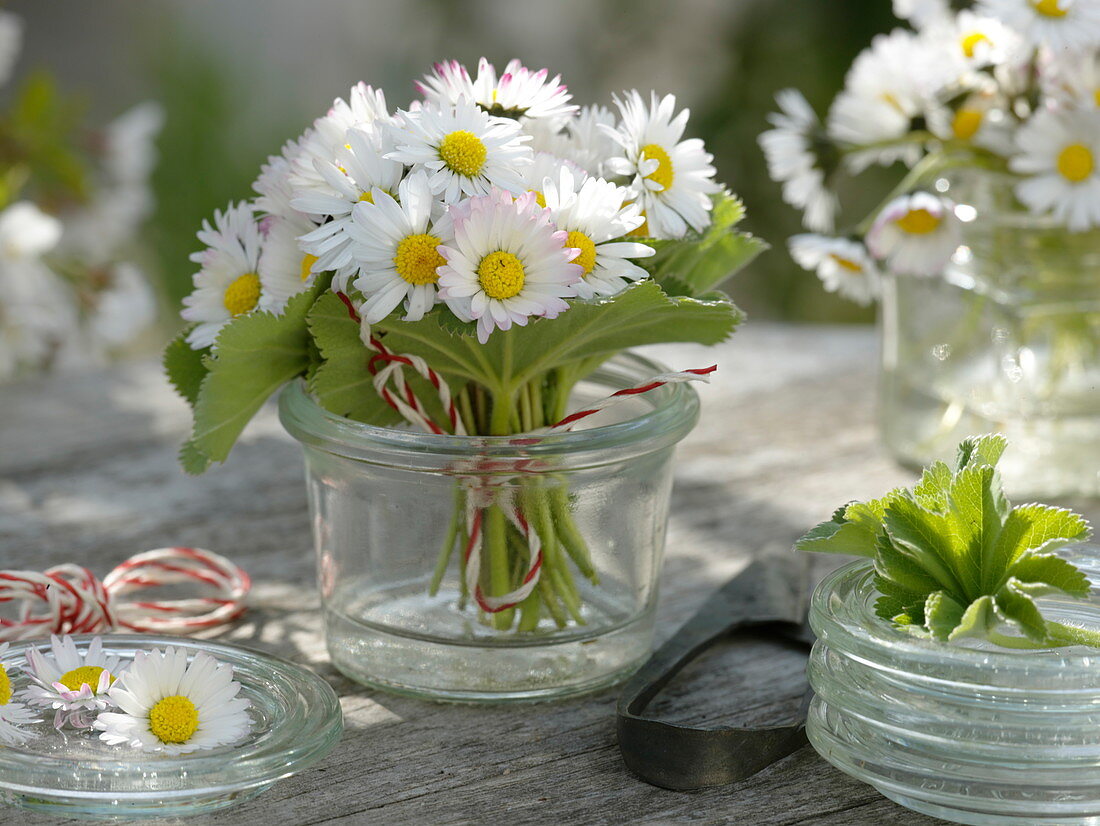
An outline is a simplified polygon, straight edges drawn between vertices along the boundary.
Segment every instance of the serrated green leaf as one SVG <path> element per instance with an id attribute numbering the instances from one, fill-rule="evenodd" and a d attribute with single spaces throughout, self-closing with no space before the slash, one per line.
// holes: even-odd
<path id="1" fill-rule="evenodd" d="M 1044 593 L 1059 591 L 1078 597 L 1087 597 L 1090 592 L 1090 580 L 1085 574 L 1068 561 L 1054 554 L 1045 554 L 1027 553 L 1009 568 L 1008 575 L 1016 580 L 1029 586 L 1038 585 L 1046 586 Z M 1028 593 L 1038 596 L 1037 590 L 1028 587 Z"/>
<path id="2" fill-rule="evenodd" d="M 190 475 L 200 475 L 206 471 L 211 464 L 211 460 L 197 448 L 193 442 L 189 440 L 181 446 L 178 456 L 179 462 L 184 471 Z"/>
<path id="3" fill-rule="evenodd" d="M 733 229 L 744 216 L 744 204 L 735 196 L 723 191 L 713 197 L 712 222 L 703 234 L 692 233 L 683 239 L 671 240 L 641 239 L 655 249 L 654 256 L 637 260 L 670 295 L 700 296 L 740 270 L 767 248 L 767 244 L 760 239 Z"/>
<path id="4" fill-rule="evenodd" d="M 923 601 L 928 592 L 941 589 L 942 584 L 927 568 L 923 562 L 905 549 L 899 548 L 886 536 L 882 536 L 878 544 L 875 560 L 876 581 L 878 589 L 883 593 L 897 596 L 909 602 Z"/>
<path id="5" fill-rule="evenodd" d="M 991 555 L 985 578 L 986 589 L 994 592 L 1008 575 L 1008 571 L 1026 554 L 1043 554 L 1072 543 L 1083 541 L 1091 536 L 1091 529 L 1083 517 L 1071 511 L 1046 505 L 1033 503 L 1017 506 L 1007 516 Z"/>
<path id="6" fill-rule="evenodd" d="M 374 387 L 369 365 L 372 354 L 364 345 L 359 335 L 359 324 L 349 316 L 347 308 L 336 294 L 330 292 L 321 296 L 314 304 L 306 320 L 315 343 L 323 359 L 317 366 L 308 380 L 308 388 L 322 406 L 333 413 L 360 421 L 383 426 L 401 421 L 401 415 L 386 404 Z"/>
<path id="7" fill-rule="evenodd" d="M 180 459 L 192 459 L 195 452 L 213 461 L 224 461 L 244 428 L 267 399 L 285 383 L 303 374 L 309 366 L 310 333 L 306 324 L 306 315 L 319 294 L 327 288 L 328 278 L 319 278 L 313 287 L 291 298 L 282 314 L 277 316 L 268 312 L 256 312 L 238 317 L 225 326 L 219 334 L 214 348 L 215 356 L 207 361 L 209 373 L 202 382 L 194 408 L 194 427 L 188 456 Z"/>
<path id="8" fill-rule="evenodd" d="M 1011 578 L 997 593 L 995 599 L 1000 612 L 1009 622 L 1017 627 L 1030 639 L 1035 642 L 1044 642 L 1048 637 L 1045 621 L 1031 596 L 1018 580 Z"/>
<path id="9" fill-rule="evenodd" d="M 954 570 L 966 595 L 982 594 L 983 572 L 987 570 L 993 555 L 996 541 L 1001 531 L 1002 520 L 1008 511 L 1008 506 L 995 475 L 994 467 L 983 465 L 968 465 L 955 474 L 948 489 L 948 500 L 945 518 L 955 556 Z"/>
<path id="10" fill-rule="evenodd" d="M 936 512 L 943 512 L 947 506 L 947 496 L 953 475 L 950 467 L 942 461 L 936 461 L 923 470 L 921 479 L 914 487 L 913 492 L 916 499 L 921 506 Z"/>
<path id="11" fill-rule="evenodd" d="M 533 319 L 527 326 L 494 332 L 485 345 L 468 336 L 455 336 L 440 318 L 449 311 L 439 307 L 417 322 L 404 322 L 395 315 L 381 321 L 374 329 L 387 332 L 387 345 L 396 352 L 418 354 L 442 374 L 479 382 L 496 395 L 508 395 L 529 379 L 555 367 L 588 358 L 653 343 L 684 342 L 715 344 L 727 339 L 744 316 L 729 299 L 707 300 L 667 297 L 656 283 L 643 281 L 610 298 L 577 301 L 556 319 Z"/>
<path id="12" fill-rule="evenodd" d="M 995 433 L 965 438 L 960 444 L 957 451 L 956 470 L 960 470 L 966 467 L 974 465 L 981 465 L 996 466 L 1007 446 L 1007 439 L 1001 434 Z"/>
<path id="13" fill-rule="evenodd" d="M 925 604 L 924 613 L 924 626 L 936 640 L 947 641 L 952 633 L 962 621 L 965 610 L 963 606 L 942 590 L 929 594 Z"/>
<path id="14" fill-rule="evenodd" d="M 796 542 L 795 547 L 799 551 L 836 553 L 870 557 L 874 557 L 875 551 L 876 533 L 867 531 L 865 527 L 850 522 L 830 520 L 815 527 Z"/>
<path id="15" fill-rule="evenodd" d="M 895 548 L 926 570 L 936 581 L 941 588 L 953 593 L 965 593 L 954 570 L 955 554 L 950 539 L 950 530 L 944 517 L 923 509 L 910 496 L 898 496 L 887 505 L 883 522 L 886 532 Z"/>
<path id="16" fill-rule="evenodd" d="M 969 604 L 957 626 L 949 633 L 948 640 L 952 642 L 964 638 L 971 637 L 984 639 L 1002 623 L 1005 618 L 999 612 L 993 597 L 989 595 L 983 595 Z"/>
<path id="17" fill-rule="evenodd" d="M 201 384 L 208 371 L 203 358 L 209 354 L 209 348 L 194 350 L 185 340 L 189 330 L 184 330 L 166 346 L 163 356 L 163 363 L 168 379 L 178 393 L 193 407 L 196 402 Z"/>

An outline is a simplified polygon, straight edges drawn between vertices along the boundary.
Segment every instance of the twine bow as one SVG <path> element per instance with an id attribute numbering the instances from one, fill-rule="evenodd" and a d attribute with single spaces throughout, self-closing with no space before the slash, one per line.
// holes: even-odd
<path id="1" fill-rule="evenodd" d="M 245 598 L 252 586 L 247 572 L 218 554 L 200 549 L 173 547 L 148 551 L 128 558 L 100 581 L 88 568 L 70 563 L 53 567 L 43 572 L 0 570 L 0 603 L 19 602 L 16 619 L 0 617 L 0 643 L 54 634 L 98 633 L 120 629 L 139 632 L 186 633 L 223 624 L 237 618 L 245 609 Z M 216 595 L 162 600 L 123 600 L 124 595 L 181 583 L 198 583 L 213 588 Z"/>

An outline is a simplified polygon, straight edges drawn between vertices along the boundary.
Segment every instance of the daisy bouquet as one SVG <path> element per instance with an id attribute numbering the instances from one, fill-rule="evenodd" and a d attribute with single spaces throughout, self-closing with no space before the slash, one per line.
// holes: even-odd
<path id="1" fill-rule="evenodd" d="M 790 238 L 790 253 L 801 266 L 818 274 L 827 289 L 867 304 L 879 295 L 880 264 L 897 275 L 931 276 L 940 274 L 961 245 L 964 225 L 976 219 L 975 209 L 947 198 L 951 170 L 985 170 L 1007 185 L 1011 209 L 1030 211 L 1061 231 L 1059 244 L 1100 226 L 1100 2 L 1096 0 L 986 0 L 950 4 L 945 0 L 894 0 L 894 11 L 910 25 L 876 37 L 854 62 L 823 123 L 800 93 L 789 89 L 778 94 L 780 112 L 770 117 L 774 127 L 759 137 L 772 177 L 783 185 L 783 199 L 803 211 L 803 223 L 810 232 Z M 846 224 L 839 222 L 838 184 L 874 165 L 898 166 L 900 182 L 869 217 Z M 1094 232 L 1080 236 L 1080 244 L 1096 246 Z"/>
<path id="2" fill-rule="evenodd" d="M 740 202 L 715 182 L 711 159 L 700 140 L 684 137 L 689 112 L 677 109 L 674 97 L 630 92 L 614 97 L 614 108 L 576 106 L 559 77 L 512 62 L 499 71 L 484 58 L 473 72 L 454 61 L 439 63 L 416 87 L 420 96 L 404 108 L 391 109 L 382 92 L 361 83 L 267 162 L 255 183 L 256 198 L 220 210 L 201 230 L 194 289 L 181 314 L 190 325 L 166 350 L 167 373 L 194 410 L 194 433 L 180 454 L 185 469 L 195 473 L 226 457 L 244 425 L 276 389 L 300 378 L 326 410 L 356 421 L 474 437 L 537 433 L 565 418 L 573 386 L 608 358 L 632 346 L 677 340 L 713 344 L 729 336 L 742 314 L 715 286 L 758 254 L 764 244 L 735 228 L 744 213 Z M 546 554 L 546 565 L 558 564 L 559 582 L 575 572 L 594 579 L 583 538 L 572 524 L 568 492 L 547 496 L 533 492 L 513 509 L 490 504 L 484 510 L 484 555 L 489 561 L 471 589 L 483 588 L 497 628 L 511 627 L 514 612 L 493 607 L 528 581 L 535 548 L 558 542 L 569 554 Z M 461 517 L 471 492 L 458 485 L 453 522 L 439 562 L 443 567 L 468 529 Z M 562 602 L 547 607 L 560 626 L 580 618 L 565 586 Z"/>
<path id="3" fill-rule="evenodd" d="M 156 294 L 138 263 L 138 232 L 154 206 L 148 179 L 156 158 L 153 143 L 164 117 L 157 103 L 141 103 L 99 131 L 90 131 L 76 121 L 73 103 L 60 94 L 48 75 L 29 76 L 0 118 L 0 382 L 19 374 L 51 369 L 73 369 L 104 363 L 148 330 L 156 318 Z M 22 22 L 17 15 L 0 10 L 0 88 L 8 84 L 21 44 Z"/>

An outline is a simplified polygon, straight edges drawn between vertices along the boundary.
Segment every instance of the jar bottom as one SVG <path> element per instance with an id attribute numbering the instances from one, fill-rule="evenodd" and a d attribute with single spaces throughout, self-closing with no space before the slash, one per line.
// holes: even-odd
<path id="1" fill-rule="evenodd" d="M 327 606 L 324 611 L 326 642 L 334 666 L 349 678 L 367 686 L 402 695 L 447 702 L 478 703 L 520 702 L 556 699 L 598 691 L 625 680 L 650 656 L 654 631 L 653 608 L 612 626 L 593 622 L 591 630 L 564 635 L 514 634 L 492 637 L 447 638 L 398 630 L 398 623 L 386 625 L 375 604 L 368 619 Z M 397 600 L 389 605 L 398 621 L 416 608 Z"/>

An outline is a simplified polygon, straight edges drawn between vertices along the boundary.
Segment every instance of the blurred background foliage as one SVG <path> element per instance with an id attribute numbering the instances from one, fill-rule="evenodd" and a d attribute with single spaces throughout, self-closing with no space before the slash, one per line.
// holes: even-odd
<path id="1" fill-rule="evenodd" d="M 796 268 L 785 251 L 785 238 L 801 229 L 796 212 L 784 204 L 768 175 L 755 137 L 765 128 L 776 90 L 798 86 L 822 114 L 841 84 L 848 65 L 874 34 L 895 25 L 888 0 L 448 0 L 95 0 L 25 0 L 7 5 L 26 19 L 25 45 L 12 89 L 49 81 L 32 79 L 35 72 L 49 70 L 96 122 L 105 122 L 139 100 L 158 99 L 166 109 L 167 122 L 158 142 L 160 161 L 154 177 L 157 207 L 148 231 L 172 305 L 190 290 L 191 265 L 186 256 L 197 247 L 194 234 L 203 218 L 229 201 L 247 198 L 260 164 L 360 79 L 384 89 L 391 107 L 406 105 L 413 95 L 412 82 L 435 60 L 451 56 L 473 66 L 482 54 L 499 64 L 516 55 L 528 65 L 560 71 L 578 103 L 610 102 L 611 93 L 627 87 L 673 92 L 693 111 L 688 131 L 706 141 L 724 182 L 743 197 L 749 209 L 746 226 L 773 246 L 727 288 L 753 317 L 819 322 L 869 321 L 871 313 L 824 292 L 815 277 Z M 859 191 L 844 193 L 844 199 L 869 210 L 882 190 L 872 176 L 863 176 Z"/>

